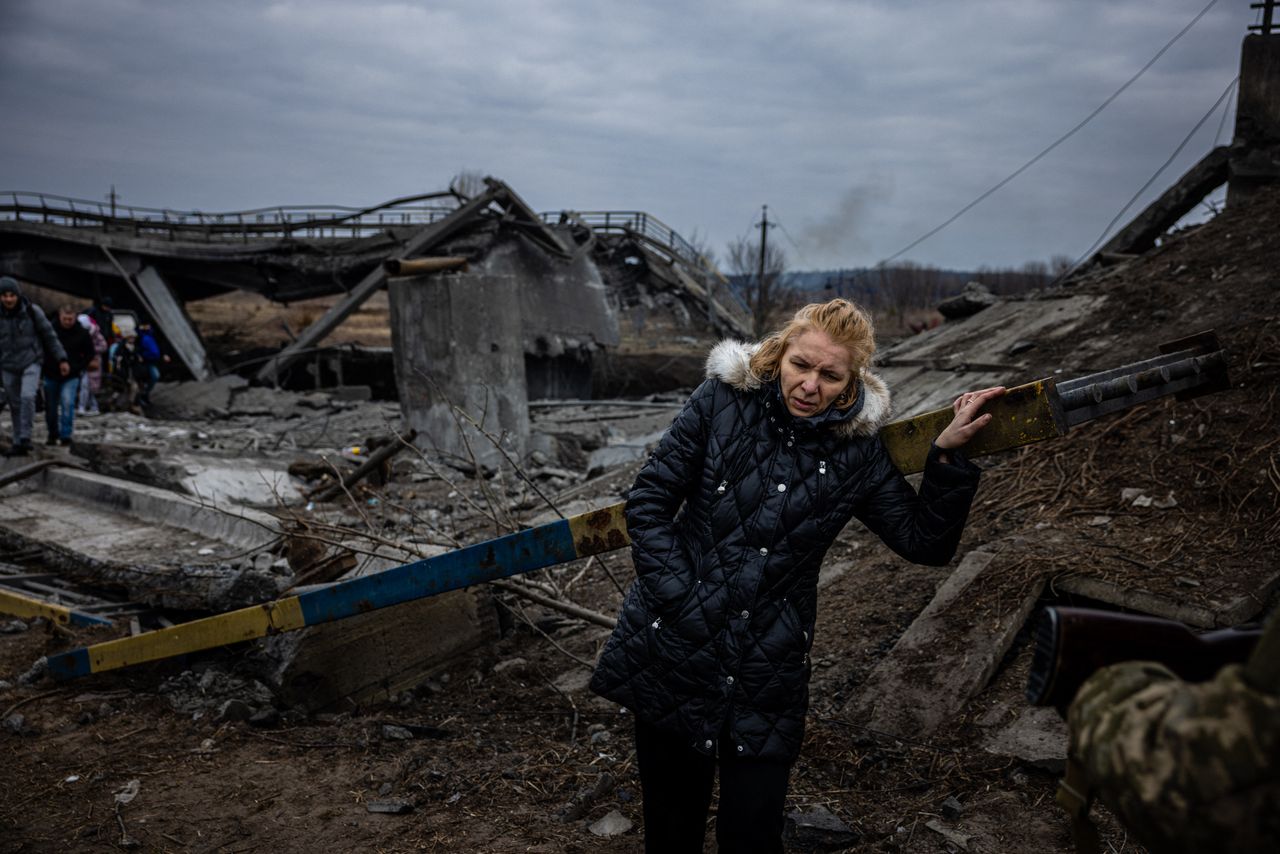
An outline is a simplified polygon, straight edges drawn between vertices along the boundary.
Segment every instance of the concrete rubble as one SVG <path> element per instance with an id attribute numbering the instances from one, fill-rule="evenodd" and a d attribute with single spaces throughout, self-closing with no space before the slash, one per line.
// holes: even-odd
<path id="1" fill-rule="evenodd" d="M 784 840 L 793 850 L 809 852 L 823 852 L 844 850 L 858 844 L 862 837 L 824 806 L 817 805 L 805 810 L 797 810 L 787 814 L 784 829 Z"/>
<path id="2" fill-rule="evenodd" d="M 398 374 L 428 373 L 437 388 L 469 362 L 491 358 L 508 384 L 460 404 L 495 407 L 493 420 L 461 428 L 431 382 L 401 384 L 402 404 L 365 401 L 350 387 L 340 393 L 266 391 L 234 379 L 161 387 L 153 419 L 119 413 L 80 420 L 75 447 L 48 452 L 67 464 L 0 489 L 0 540 L 14 550 L 38 549 L 47 567 L 162 609 L 209 612 L 260 603 L 307 585 L 369 574 L 521 526 L 616 502 L 697 377 L 677 393 L 616 406 L 538 399 L 587 388 L 574 360 L 609 368 L 608 340 L 640 346 L 649 324 L 702 321 L 689 307 L 714 309 L 713 294 L 685 286 L 679 300 L 649 281 L 619 289 L 627 270 L 661 262 L 641 246 L 610 258 L 566 228 L 581 253 L 556 270 L 598 296 L 582 328 L 531 329 L 554 326 L 564 301 L 516 299 L 506 325 L 477 331 L 429 365 L 401 355 Z M 1027 476 L 1034 487 L 1004 507 L 1020 481 L 973 508 L 983 542 L 966 541 L 958 565 L 885 598 L 920 596 L 913 607 L 885 608 L 866 648 L 834 646 L 815 658 L 814 695 L 832 703 L 814 727 L 814 741 L 833 739 L 831 722 L 857 729 L 840 759 L 806 755 L 805 779 L 868 778 L 893 759 L 908 765 L 910 781 L 902 788 L 849 791 L 931 790 L 882 842 L 907 849 L 915 833 L 951 850 L 993 850 L 996 817 L 1026 810 L 1024 791 L 987 793 L 1003 785 L 1022 789 L 1061 769 L 1065 730 L 1055 711 L 1023 707 L 1008 683 L 1026 672 L 1026 620 L 1044 595 L 1082 597 L 1208 627 L 1250 618 L 1280 583 L 1273 569 L 1208 576 L 1169 559 L 1168 564 L 1115 542 L 1123 531 L 1174 519 L 1196 503 L 1198 485 L 1173 488 L 1126 471 L 1123 484 L 1105 480 L 1072 515 L 998 533 L 1002 514 L 1042 510 L 1075 486 L 1056 457 Z M 371 697 L 411 707 L 415 696 L 455 699 L 500 684 L 521 698 L 536 684 L 556 705 L 529 728 L 562 728 L 567 753 L 581 749 L 570 785 L 557 791 L 555 820 L 572 832 L 607 838 L 633 830 L 624 812 L 625 717 L 597 698 L 583 698 L 590 662 L 585 658 L 568 671 L 544 670 L 527 637 L 490 654 L 465 655 L 498 639 L 502 620 L 524 619 L 541 636 L 598 650 L 606 629 L 495 604 L 488 590 L 468 590 L 267 639 L 224 669 L 220 661 L 202 661 L 161 681 L 159 691 L 178 713 L 218 725 L 275 726 L 310 711 L 314 722 L 339 720 L 328 712 Z M 1072 376 L 1112 367 L 1127 344 L 1125 327 L 1112 328 L 1120 296 L 1070 285 L 1052 292 L 1000 299 L 971 288 L 948 324 L 883 349 L 880 370 L 894 388 L 897 418 L 945 407 L 963 389 Z M 513 788 L 565 759 L 526 756 L 483 735 L 503 709 L 496 704 L 478 725 L 449 706 L 439 728 L 396 720 L 365 721 L 353 746 L 409 754 L 419 738 L 451 737 L 505 763 L 492 777 Z M 403 279 L 395 301 L 405 336 L 430 309 L 478 308 L 486 299 L 512 298 L 506 277 L 521 276 L 529 247 L 517 240 L 429 295 L 421 280 Z M 416 423 L 429 438 L 440 433 L 445 414 L 465 439 L 443 448 L 424 441 L 377 472 L 388 488 L 354 486 L 332 503 L 314 498 L 324 478 L 350 469 L 374 443 Z M 878 569 L 872 537 L 855 523 L 842 533 L 820 581 L 826 600 L 847 593 L 856 574 Z M 859 844 L 864 836 L 815 800 L 813 808 L 788 815 L 788 839 L 797 850 L 834 850 Z M 1108 548 L 1146 575 L 1055 574 L 1054 557 Z M 956 798 L 962 751 L 944 740 L 962 729 L 998 765 Z M 426 800 L 388 797 L 402 788 L 398 779 L 370 786 L 365 811 L 395 815 L 422 808 Z M 432 766 L 416 782 L 447 807 L 478 791 Z M 1162 416 L 1152 446 L 1179 447 L 1196 435 Z M 26 738 L 39 732 L 38 719 L 25 708 L 2 721 L 7 733 Z M 665 318 L 627 314 L 623 291 L 638 305 L 664 305 Z M 22 691 L 42 676 L 39 664 L 18 678 Z M 567 587 L 579 580 L 567 572 L 546 585 Z M 695 352 L 705 343 L 691 335 L 678 343 Z M 211 736 L 199 750 L 210 757 L 220 749 Z M 464 660 L 453 681 L 440 668 Z M 1172 577 L 1174 592 L 1152 582 Z"/>

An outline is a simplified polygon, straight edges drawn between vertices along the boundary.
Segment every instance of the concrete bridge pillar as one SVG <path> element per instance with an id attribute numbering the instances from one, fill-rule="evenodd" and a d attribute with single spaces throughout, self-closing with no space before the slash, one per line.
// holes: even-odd
<path id="1" fill-rule="evenodd" d="M 1237 99 L 1237 112 L 1230 167 L 1231 175 L 1228 188 L 1228 205 L 1243 200 L 1258 188 L 1280 180 L 1280 34 L 1263 35 L 1255 33 L 1244 38 L 1241 53 L 1241 71 Z"/>
<path id="2" fill-rule="evenodd" d="M 406 425 L 418 431 L 417 445 L 426 452 L 434 451 L 469 462 L 467 444 L 479 463 L 495 465 L 502 461 L 501 453 L 453 407 L 463 410 L 491 436 L 501 439 L 510 456 L 519 460 L 526 450 L 530 434 L 519 287 L 517 276 L 485 273 L 443 273 L 394 279 L 389 282 L 390 316 L 397 388 Z"/>

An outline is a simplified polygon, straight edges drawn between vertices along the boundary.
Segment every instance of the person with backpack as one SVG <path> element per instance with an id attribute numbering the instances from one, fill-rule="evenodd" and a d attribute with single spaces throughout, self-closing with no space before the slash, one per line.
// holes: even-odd
<path id="1" fill-rule="evenodd" d="M 43 311 L 34 307 L 22 293 L 17 280 L 4 275 L 0 280 L 0 374 L 11 415 L 13 432 L 11 447 L 5 455 L 11 457 L 28 455 L 31 450 L 31 436 L 37 390 L 41 374 L 41 365 L 47 358 L 62 378 L 68 377 L 72 371 L 64 349 Z"/>
<path id="2" fill-rule="evenodd" d="M 137 347 L 141 362 L 139 369 L 138 378 L 141 388 L 138 402 L 145 409 L 149 409 L 151 405 L 150 395 L 161 375 L 160 365 L 170 363 L 169 355 L 163 355 L 151 324 L 141 324 L 138 329 Z"/>

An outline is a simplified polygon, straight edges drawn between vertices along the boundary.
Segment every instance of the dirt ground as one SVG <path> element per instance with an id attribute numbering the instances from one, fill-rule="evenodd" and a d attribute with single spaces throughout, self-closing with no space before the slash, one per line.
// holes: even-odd
<path id="1" fill-rule="evenodd" d="M 159 686 L 184 668 L 235 671 L 253 667 L 248 649 L 99 675 L 73 683 L 15 683 L 38 656 L 108 638 L 103 632 L 52 633 L 42 625 L 0 638 L 0 722 L 21 714 L 23 723 L 0 730 L 0 852 L 110 851 L 274 852 L 349 851 L 632 852 L 642 851 L 639 791 L 628 717 L 586 691 L 586 677 L 606 630 L 499 596 L 506 636 L 452 662 L 423 686 L 390 700 L 307 715 L 287 711 L 264 727 L 174 712 Z M 997 548 L 999 573 L 946 614 L 959 634 L 1002 612 L 1032 584 L 1083 575 L 1212 609 L 1247 596 L 1261 616 L 1271 609 L 1280 537 L 1280 427 L 1275 399 L 1280 372 L 1279 191 L 1166 241 L 1142 258 L 1071 286 L 1071 291 L 1108 294 L 1104 320 L 1087 334 L 1106 346 L 1086 350 L 1074 342 L 1033 350 L 1040 376 L 1071 376 L 1152 356 L 1160 343 L 1213 327 L 1230 353 L 1232 389 L 1187 402 L 1159 401 L 1083 425 L 1064 438 L 989 460 L 958 558 L 977 547 Z M 941 818 L 974 852 L 1071 852 L 1065 821 L 1053 802 L 1054 774 L 1033 764 L 983 751 L 977 719 L 995 707 L 1018 708 L 1026 669 L 1026 644 L 1017 643 L 991 685 L 937 733 L 915 740 L 874 732 L 851 711 L 860 686 L 932 596 L 949 571 L 907 565 L 862 533 L 855 522 L 832 550 L 828 562 L 844 570 L 823 589 L 814 651 L 813 700 L 803 752 L 793 772 L 788 808 L 824 806 L 857 833 L 847 850 L 925 852 L 961 850 L 926 824 Z M 580 563 L 550 571 L 547 580 L 585 607 L 612 614 L 621 596 L 607 573 Z M 605 504 L 618 500 L 634 476 L 634 464 L 560 496 Z M 1105 851 L 1142 852 L 1103 810 L 1098 809 Z M 492 527 L 458 508 L 453 535 L 470 542 L 492 535 Z M 596 836 L 587 828 L 614 810 L 634 824 L 613 838 Z M 631 573 L 628 555 L 618 551 L 603 561 L 621 586 Z M 1120 498 L 1125 487 L 1174 503 L 1142 508 Z M 942 819 L 942 805 L 951 796 L 963 805 L 960 817 Z M 406 485 L 393 483 L 382 493 L 392 504 Z M 373 812 L 389 803 L 404 813 Z"/>

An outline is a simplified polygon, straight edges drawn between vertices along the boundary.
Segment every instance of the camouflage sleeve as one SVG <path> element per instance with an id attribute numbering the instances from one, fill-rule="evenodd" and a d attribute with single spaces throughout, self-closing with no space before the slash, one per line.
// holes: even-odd
<path id="1" fill-rule="evenodd" d="M 1070 754 L 1081 764 L 1096 793 L 1133 833 L 1155 851 L 1280 851 L 1280 698 L 1253 689 L 1244 681 L 1240 665 L 1225 667 L 1212 681 L 1196 684 L 1185 683 L 1161 665 L 1146 662 L 1127 662 L 1100 670 L 1083 685 L 1069 710 Z"/>

